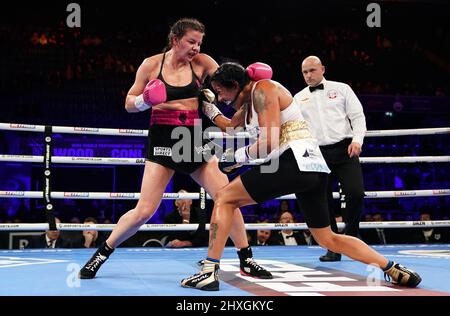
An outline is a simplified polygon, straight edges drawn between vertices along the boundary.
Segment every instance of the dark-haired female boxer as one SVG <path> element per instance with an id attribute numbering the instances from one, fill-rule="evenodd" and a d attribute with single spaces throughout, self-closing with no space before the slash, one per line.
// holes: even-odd
<path id="1" fill-rule="evenodd" d="M 181 286 L 205 290 L 219 290 L 218 270 L 227 237 L 231 229 L 234 210 L 239 207 L 264 202 L 283 195 L 294 193 L 302 202 L 305 220 L 315 240 L 323 247 L 364 263 L 378 266 L 393 283 L 411 287 L 417 286 L 422 280 L 417 273 L 389 260 L 360 240 L 351 236 L 336 234 L 330 228 L 326 197 L 327 178 L 326 174 L 330 172 L 321 153 L 316 140 L 311 135 L 299 108 L 289 91 L 277 82 L 270 80 L 252 81 L 242 66 L 236 63 L 225 63 L 218 68 L 211 78 L 211 84 L 221 102 L 233 101 L 235 109 L 245 108 L 245 126 L 247 131 L 258 137 L 254 143 L 236 150 L 232 148 L 226 150 L 219 164 L 220 168 L 230 172 L 253 159 L 264 159 L 265 163 L 254 167 L 237 177 L 225 187 L 220 189 L 214 199 L 215 203 L 211 220 L 208 255 L 200 272 L 181 281 Z"/>

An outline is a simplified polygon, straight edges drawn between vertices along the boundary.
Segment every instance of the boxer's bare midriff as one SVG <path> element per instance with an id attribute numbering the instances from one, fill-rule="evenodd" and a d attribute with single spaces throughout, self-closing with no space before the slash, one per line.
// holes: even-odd
<path id="1" fill-rule="evenodd" d="M 190 99 L 185 99 L 169 101 L 152 107 L 156 109 L 171 110 L 185 110 L 183 111 L 197 110 L 198 106 L 198 98 L 188 98 Z"/>

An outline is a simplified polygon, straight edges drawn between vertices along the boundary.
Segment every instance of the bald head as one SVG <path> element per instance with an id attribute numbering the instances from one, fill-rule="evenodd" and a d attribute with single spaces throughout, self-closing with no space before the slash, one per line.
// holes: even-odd
<path id="1" fill-rule="evenodd" d="M 302 67 L 307 64 L 314 64 L 320 66 L 322 66 L 322 62 L 321 61 L 317 56 L 308 56 L 308 57 L 304 59 L 302 63 Z"/>
<path id="2" fill-rule="evenodd" d="M 321 60 L 316 56 L 310 56 L 306 58 L 305 58 L 302 63 L 302 73 L 306 83 L 310 86 L 314 87 L 315 86 L 319 84 L 323 79 L 323 75 L 325 71 L 325 67 L 322 64 Z"/>

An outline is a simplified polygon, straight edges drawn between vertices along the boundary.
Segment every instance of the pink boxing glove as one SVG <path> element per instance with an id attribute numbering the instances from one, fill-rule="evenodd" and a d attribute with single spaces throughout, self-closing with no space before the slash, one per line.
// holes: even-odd
<path id="1" fill-rule="evenodd" d="M 157 79 L 151 79 L 147 84 L 142 94 L 136 97 L 135 102 L 135 107 L 140 111 L 144 111 L 150 108 L 151 106 L 163 103 L 166 101 L 167 97 L 166 89 L 164 84 L 161 80 Z"/>
<path id="2" fill-rule="evenodd" d="M 265 79 L 271 79 L 273 74 L 272 68 L 267 64 L 259 62 L 257 62 L 250 65 L 246 68 L 247 73 L 251 80 L 256 81 L 262 80 Z"/>
<path id="3" fill-rule="evenodd" d="M 143 94 L 143 98 L 144 102 L 150 106 L 160 104 L 165 102 L 167 98 L 167 96 L 166 89 L 164 84 L 161 80 L 157 79 L 153 79 L 149 81 L 144 89 Z"/>

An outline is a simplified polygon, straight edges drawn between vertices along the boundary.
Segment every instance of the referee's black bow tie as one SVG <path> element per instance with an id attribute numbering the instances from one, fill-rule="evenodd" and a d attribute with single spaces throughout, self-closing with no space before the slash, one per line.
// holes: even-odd
<path id="1" fill-rule="evenodd" d="M 324 89 L 324 85 L 322 84 L 320 84 L 314 87 L 310 86 L 309 87 L 310 92 L 313 92 L 318 89 L 322 90 Z"/>

